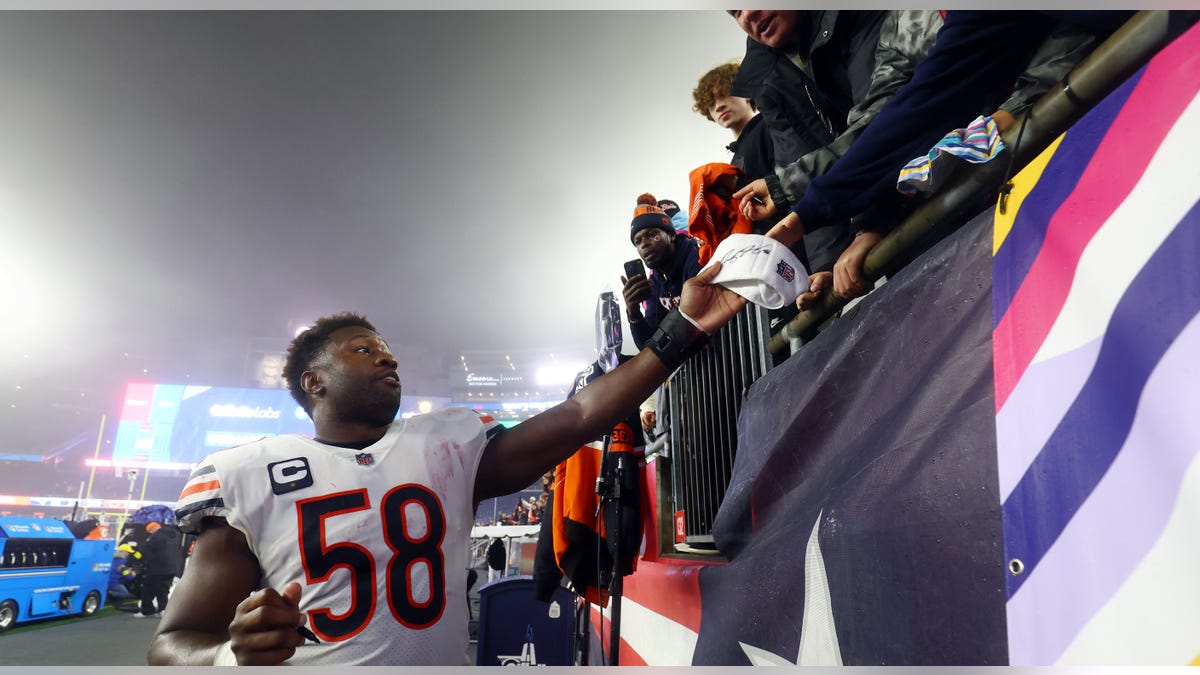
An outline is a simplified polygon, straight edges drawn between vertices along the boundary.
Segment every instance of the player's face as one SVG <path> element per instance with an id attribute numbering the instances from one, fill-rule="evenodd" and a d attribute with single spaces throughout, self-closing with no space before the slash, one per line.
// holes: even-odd
<path id="1" fill-rule="evenodd" d="M 328 399 L 345 417 L 378 425 L 388 424 L 394 419 L 399 407 L 402 387 L 397 371 L 397 362 L 385 341 L 377 334 L 363 327 L 348 327 L 332 332 L 327 350 L 329 357 L 325 378 Z"/>

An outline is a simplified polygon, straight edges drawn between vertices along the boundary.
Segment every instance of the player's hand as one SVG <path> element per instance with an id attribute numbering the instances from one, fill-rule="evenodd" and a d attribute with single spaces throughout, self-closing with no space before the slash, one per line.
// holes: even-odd
<path id="1" fill-rule="evenodd" d="M 299 610 L 300 584 L 292 582 L 285 587 L 282 594 L 271 588 L 256 591 L 238 605 L 234 618 L 229 627 L 230 644 L 239 665 L 278 665 L 293 655 L 296 648 L 305 640 L 295 629 L 305 623 L 305 618 Z"/>
<path id="2" fill-rule="evenodd" d="M 847 248 L 839 257 L 833 268 L 833 288 L 835 293 L 844 298 L 849 299 L 865 295 L 873 289 L 873 283 L 864 274 L 864 263 L 868 253 L 876 246 L 883 237 L 879 232 L 863 231 L 858 234 Z"/>
<path id="3" fill-rule="evenodd" d="M 620 277 L 623 284 L 623 296 L 626 306 L 627 316 L 640 319 L 642 315 L 640 304 L 651 297 L 651 289 L 649 281 L 644 275 L 637 274 L 628 279 L 624 276 Z"/>
<path id="4" fill-rule="evenodd" d="M 804 311 L 811 309 L 816 306 L 816 301 L 824 290 L 832 285 L 833 273 L 826 271 L 815 273 L 809 276 L 809 290 L 799 295 L 796 301 L 796 305 L 799 310 Z"/>
<path id="5" fill-rule="evenodd" d="M 652 410 L 641 411 L 640 420 L 643 430 L 649 431 L 656 425 L 656 411 Z"/>
<path id="6" fill-rule="evenodd" d="M 721 269 L 721 261 L 714 261 L 697 275 L 685 282 L 679 306 L 680 310 L 697 322 L 710 335 L 722 327 L 748 302 L 745 298 L 722 286 L 713 284 L 712 280 Z"/>
<path id="7" fill-rule="evenodd" d="M 733 193 L 732 198 L 740 201 L 739 209 L 743 215 L 753 221 L 763 220 L 775 214 L 777 209 L 769 193 L 765 179 L 756 179 L 739 190 Z"/>

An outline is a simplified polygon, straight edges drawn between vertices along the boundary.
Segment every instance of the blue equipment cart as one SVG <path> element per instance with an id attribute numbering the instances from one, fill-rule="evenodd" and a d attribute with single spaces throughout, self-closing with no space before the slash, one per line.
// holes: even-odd
<path id="1" fill-rule="evenodd" d="M 77 539 L 61 520 L 19 517 L 0 517 L 0 633 L 19 622 L 75 614 L 90 615 L 104 606 L 109 572 L 113 558 L 113 541 Z"/>

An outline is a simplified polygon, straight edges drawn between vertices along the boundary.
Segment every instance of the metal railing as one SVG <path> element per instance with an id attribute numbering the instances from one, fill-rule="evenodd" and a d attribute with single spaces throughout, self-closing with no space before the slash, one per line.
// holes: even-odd
<path id="1" fill-rule="evenodd" d="M 765 348 L 769 334 L 769 322 L 766 310 L 753 305 L 748 305 L 715 335 L 710 346 L 689 360 L 672 375 L 667 386 L 670 424 L 670 455 L 675 513 L 682 512 L 684 524 L 684 543 L 712 543 L 711 526 L 730 480 L 737 441 L 737 417 L 750 386 L 770 369 L 771 359 Z"/>

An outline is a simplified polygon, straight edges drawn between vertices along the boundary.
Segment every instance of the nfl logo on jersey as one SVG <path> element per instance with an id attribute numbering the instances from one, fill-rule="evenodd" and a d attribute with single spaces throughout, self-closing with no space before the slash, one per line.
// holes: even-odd
<path id="1" fill-rule="evenodd" d="M 373 455 L 369 453 L 360 453 L 355 456 L 356 461 L 358 465 L 367 466 L 373 464 Z"/>

